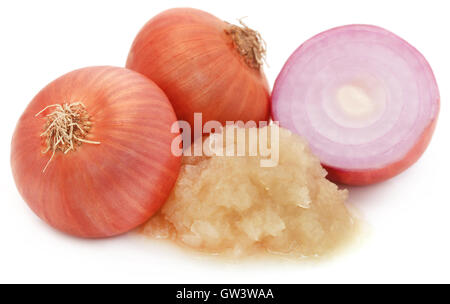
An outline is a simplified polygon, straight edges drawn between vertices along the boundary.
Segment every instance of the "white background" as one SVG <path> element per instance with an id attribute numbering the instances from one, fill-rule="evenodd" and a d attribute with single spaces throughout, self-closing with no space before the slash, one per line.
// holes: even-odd
<path id="1" fill-rule="evenodd" d="M 0 120 L 0 184 L 2 196 L 0 200 L 0 283 L 25 282 L 75 282 L 216 283 L 304 283 L 327 282 L 450 282 L 450 200 L 449 196 L 450 116 L 447 100 L 450 93 L 450 25 L 448 1 L 332 1 L 159 1 L 1 1 L 0 8 L 0 96 L 2 118 Z M 407 172 L 385 183 L 370 187 L 351 189 L 351 204 L 356 207 L 370 225 L 371 234 L 362 245 L 331 261 L 315 265 L 291 262 L 275 259 L 263 262 L 242 263 L 217 260 L 187 253 L 169 244 L 145 239 L 133 233 L 119 238 L 96 241 L 75 239 L 61 234 L 48 227 L 33 214 L 19 195 L 12 179 L 9 161 L 11 136 L 16 123 L 27 104 L 40 89 L 59 76 L 74 69 L 92 65 L 109 65 L 124 66 L 128 51 L 135 36 L 148 19 L 166 8 L 188 6 L 202 9 L 230 22 L 246 15 L 248 25 L 260 31 L 268 44 L 268 63 L 267 74 L 271 85 L 287 58 L 303 41 L 324 30 L 344 24 L 362 23 L 382 26 L 403 37 L 423 53 L 433 68 L 440 87 L 442 103 L 441 114 L 433 141 L 422 159 Z"/>

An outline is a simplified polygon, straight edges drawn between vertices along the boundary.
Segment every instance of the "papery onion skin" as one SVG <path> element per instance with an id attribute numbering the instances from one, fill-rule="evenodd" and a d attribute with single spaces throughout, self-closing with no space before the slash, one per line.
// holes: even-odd
<path id="1" fill-rule="evenodd" d="M 187 8 L 179 8 L 166 11 L 156 16 L 147 23 L 136 37 L 129 54 L 126 67 L 143 74 L 151 79 L 164 90 L 174 107 L 178 119 L 188 121 L 193 127 L 193 113 L 203 113 L 203 122 L 217 120 L 223 124 L 227 121 L 267 121 L 270 117 L 270 95 L 268 83 L 262 70 L 249 67 L 238 52 L 231 38 L 226 32 L 230 25 L 208 13 L 199 10 Z"/>
<path id="2" fill-rule="evenodd" d="M 48 85 L 32 100 L 18 122 L 12 141 L 11 162 L 13 175 L 19 191 L 32 210 L 42 219 L 55 228 L 71 235 L 88 238 L 110 237 L 124 233 L 147 221 L 162 205 L 168 196 L 177 178 L 181 162 L 180 158 L 171 153 L 171 143 L 176 134 L 171 133 L 170 129 L 176 118 L 174 111 L 164 93 L 152 82 L 142 75 L 123 68 L 109 67 L 91 67 L 74 71 L 59 78 Z M 86 139 L 101 142 L 97 145 L 84 143 L 77 149 L 66 154 L 58 151 L 43 173 L 52 152 L 42 153 L 45 149 L 44 142 L 40 135 L 43 131 L 45 118 L 34 116 L 48 105 L 83 102 L 89 114 L 92 127 Z M 51 113 L 51 108 L 42 114 Z"/>
<path id="3" fill-rule="evenodd" d="M 288 60 L 276 81 L 272 98 L 272 115 L 275 120 L 280 121 L 280 125 L 307 138 L 313 151 L 321 160 L 322 164 L 329 173 L 328 178 L 334 182 L 354 186 L 365 186 L 385 181 L 403 172 L 415 163 L 423 154 L 429 145 L 437 123 L 440 107 L 440 99 L 438 87 L 432 70 L 429 64 L 421 53 L 407 42 L 396 35 L 382 28 L 376 26 L 356 24 L 338 27 L 318 34 L 301 45 Z M 408 95 L 399 100 L 394 99 L 390 102 L 402 102 L 403 110 L 398 117 L 386 111 L 383 115 L 390 118 L 402 120 L 401 127 L 406 120 L 404 116 L 418 115 L 413 125 L 417 128 L 415 135 L 409 134 L 403 125 L 403 130 L 408 137 L 385 149 L 387 155 L 395 155 L 392 151 L 396 151 L 395 157 L 378 154 L 377 157 L 384 158 L 382 163 L 376 163 L 373 157 L 368 166 L 352 164 L 351 160 L 345 153 L 333 151 L 333 146 L 329 146 L 327 151 L 324 143 L 331 139 L 318 138 L 318 133 L 311 133 L 311 129 L 315 132 L 312 122 L 306 129 L 299 128 L 300 124 L 296 123 L 293 107 L 286 104 L 282 105 L 286 96 L 293 99 L 297 97 L 288 92 L 284 86 L 295 86 L 292 80 L 296 78 L 288 74 L 301 59 L 311 63 L 318 54 L 308 50 L 315 49 L 323 52 L 322 57 L 328 52 L 330 62 L 339 61 L 342 57 L 351 62 L 350 57 L 339 49 L 349 48 L 355 59 L 362 54 L 351 48 L 347 43 L 355 43 L 357 48 L 366 43 L 373 43 L 374 52 L 368 46 L 367 55 L 367 61 L 373 60 L 381 66 L 387 62 L 376 61 L 379 50 L 385 44 L 389 54 L 406 66 L 409 70 L 393 69 L 390 77 L 396 80 L 401 79 L 395 85 L 404 86 L 402 93 L 408 94 L 415 85 L 419 88 L 417 92 L 422 95 L 413 95 L 418 101 L 419 112 L 408 112 L 411 105 Z M 317 77 L 330 77 L 321 72 L 328 66 L 324 64 L 316 67 Z M 400 73 L 409 73 L 417 83 L 406 83 L 401 81 L 405 76 Z M 336 165 L 330 159 L 329 155 L 334 155 L 334 160 L 341 158 L 346 165 Z M 358 151 L 356 145 L 348 144 L 346 152 Z M 303 75 L 307 79 L 313 79 L 316 75 L 310 71 Z M 330 133 L 339 133 L 341 129 L 330 129 Z M 383 143 L 384 138 L 378 136 L 377 141 Z M 336 73 L 334 77 L 339 78 L 340 73 Z M 371 153 L 370 146 L 365 152 Z M 351 68 L 361 68 L 357 64 Z M 383 137 L 390 136 L 395 130 Z M 315 142 L 322 147 L 315 147 Z M 321 104 L 318 99 L 315 104 Z M 367 39 L 374 36 L 373 40 Z M 334 147 L 339 144 L 335 142 Z M 378 145 L 384 149 L 383 145 Z"/>

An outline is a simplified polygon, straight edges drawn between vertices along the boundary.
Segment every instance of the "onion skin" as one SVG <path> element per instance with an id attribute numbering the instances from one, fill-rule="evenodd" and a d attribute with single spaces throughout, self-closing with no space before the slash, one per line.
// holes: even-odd
<path id="1" fill-rule="evenodd" d="M 437 122 L 437 117 L 423 133 L 413 148 L 400 160 L 382 168 L 369 170 L 348 170 L 327 166 L 326 164 L 322 164 L 328 172 L 327 178 L 333 182 L 353 186 L 365 186 L 380 183 L 396 176 L 400 174 L 406 170 L 419 160 L 427 148 L 432 138 Z"/>
<path id="2" fill-rule="evenodd" d="M 12 140 L 11 163 L 13 175 L 19 191 L 32 210 L 42 219 L 55 228 L 71 235 L 88 238 L 110 237 L 124 233 L 147 221 L 165 202 L 177 178 L 181 160 L 172 154 L 170 148 L 172 140 L 177 134 L 170 133 L 170 127 L 176 120 L 176 116 L 165 94 L 152 82 L 145 77 L 127 69 L 112 67 L 91 67 L 74 71 L 59 78 L 48 85 L 32 100 L 19 120 Z M 75 151 L 71 151 L 66 154 L 58 151 L 45 171 L 43 171 L 51 155 L 51 151 L 44 154 L 44 140 L 39 136 L 43 131 L 46 116 L 51 110 L 45 111 L 43 116 L 35 117 L 36 114 L 48 105 L 83 102 L 90 116 L 92 128 L 85 139 L 99 141 L 99 145 L 84 143 Z"/>
<path id="3" fill-rule="evenodd" d="M 217 120 L 223 124 L 227 121 L 267 121 L 270 117 L 270 95 L 268 83 L 262 71 L 249 67 L 238 52 L 230 36 L 225 32 L 230 25 L 207 13 L 199 10 L 187 8 L 179 8 L 166 11 L 156 16 L 147 23 L 136 37 L 129 54 L 126 67 L 141 73 L 154 81 L 166 93 L 175 109 L 178 119 L 187 121 L 193 126 L 193 113 L 203 113 L 203 122 Z"/>

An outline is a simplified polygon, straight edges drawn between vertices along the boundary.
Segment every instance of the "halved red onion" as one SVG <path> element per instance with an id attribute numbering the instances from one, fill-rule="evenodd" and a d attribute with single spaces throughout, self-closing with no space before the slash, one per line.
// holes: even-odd
<path id="1" fill-rule="evenodd" d="M 272 112 L 274 120 L 279 121 L 281 126 L 301 135 L 307 139 L 312 150 L 319 158 L 329 172 L 329 178 L 335 182 L 353 185 L 367 185 L 385 180 L 398 174 L 416 162 L 423 153 L 431 140 L 439 112 L 440 99 L 437 84 L 430 66 L 424 57 L 411 45 L 396 35 L 382 28 L 366 25 L 349 25 L 332 29 L 313 37 L 297 49 L 287 62 L 275 83 L 272 99 Z"/>

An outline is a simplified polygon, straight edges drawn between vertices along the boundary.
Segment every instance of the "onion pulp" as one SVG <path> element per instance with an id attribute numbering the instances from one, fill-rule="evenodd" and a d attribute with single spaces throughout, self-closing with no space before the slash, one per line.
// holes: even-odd
<path id="1" fill-rule="evenodd" d="M 179 8 L 166 11 L 151 19 L 143 28 L 137 36 L 130 51 L 126 66 L 150 78 L 166 93 L 175 109 L 178 119 L 186 121 L 194 127 L 194 113 L 202 113 L 203 122 L 215 120 L 224 124 L 228 121 L 267 121 L 270 117 L 270 96 L 268 83 L 262 69 L 263 56 L 265 52 L 264 43 L 258 33 L 245 26 L 241 27 L 229 24 L 203 11 L 187 8 Z"/>
<path id="2" fill-rule="evenodd" d="M 379 27 L 364 25 L 351 25 L 331 29 L 310 39 L 294 52 L 282 70 L 275 83 L 272 101 L 272 113 L 275 120 L 279 121 L 280 125 L 305 137 L 309 142 L 312 150 L 319 158 L 329 173 L 329 178 L 336 182 L 351 185 L 368 185 L 386 180 L 402 172 L 418 160 L 428 146 L 435 128 L 440 106 L 440 98 L 437 84 L 430 66 L 424 57 L 413 47 L 405 41 L 392 33 Z"/>
<path id="3" fill-rule="evenodd" d="M 31 101 L 19 121 L 12 139 L 11 165 L 16 184 L 21 195 L 35 213 L 53 227 L 72 235 L 92 238 L 113 236 L 127 232 L 148 220 L 166 200 L 178 176 L 181 159 L 171 154 L 171 143 L 176 134 L 171 133 L 171 125 L 176 122 L 176 116 L 165 94 L 152 82 L 142 75 L 123 68 L 109 67 L 92 67 L 74 71 L 59 78 L 48 85 Z"/>

